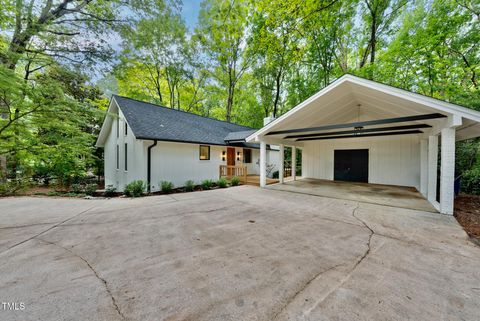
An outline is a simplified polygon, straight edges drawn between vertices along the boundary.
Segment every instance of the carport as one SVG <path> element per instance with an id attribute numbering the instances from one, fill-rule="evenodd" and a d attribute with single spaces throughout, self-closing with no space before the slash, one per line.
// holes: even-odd
<path id="1" fill-rule="evenodd" d="M 292 159 L 295 159 L 296 149 L 302 149 L 302 177 L 310 179 L 370 184 L 376 184 L 414 188 L 438 211 L 445 214 L 453 214 L 455 170 L 455 142 L 480 136 L 480 113 L 471 109 L 350 75 L 345 75 L 280 117 L 246 138 L 247 142 L 260 143 L 260 186 L 266 187 L 266 144 L 279 145 L 280 157 L 279 184 L 284 184 L 283 169 L 284 149 L 286 145 L 292 147 Z M 313 192 L 305 188 L 298 185 L 297 192 Z M 296 181 L 294 161 L 292 167 L 292 179 Z M 295 189 L 295 184 L 289 183 L 289 189 Z M 339 198 L 343 191 L 338 188 Z"/>

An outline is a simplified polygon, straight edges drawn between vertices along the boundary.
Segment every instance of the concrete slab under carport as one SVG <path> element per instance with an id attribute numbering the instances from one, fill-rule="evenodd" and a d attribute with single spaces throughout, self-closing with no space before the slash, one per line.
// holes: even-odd
<path id="1" fill-rule="evenodd" d="M 353 320 L 357 321 L 412 320 L 476 320 L 480 312 L 478 303 L 480 284 L 480 249 L 468 241 L 467 236 L 452 216 L 260 188 L 248 185 L 228 189 L 130 199 L 119 198 L 107 200 L 72 200 L 58 199 L 20 198 L 0 199 L 0 244 L 10 244 L 0 249 L 0 299 L 25 302 L 25 311 L 0 311 L 0 320 L 83 320 L 196 320 L 200 321 L 223 320 Z M 16 229 L 15 235 L 4 233 Z"/>
<path id="2" fill-rule="evenodd" d="M 279 190 L 312 195 L 328 197 L 382 205 L 432 212 L 437 212 L 435 208 L 414 188 L 410 187 L 387 185 L 324 180 L 320 179 L 302 178 L 294 181 L 292 180 L 286 181 L 282 184 L 275 184 L 267 186 L 270 189 Z"/>

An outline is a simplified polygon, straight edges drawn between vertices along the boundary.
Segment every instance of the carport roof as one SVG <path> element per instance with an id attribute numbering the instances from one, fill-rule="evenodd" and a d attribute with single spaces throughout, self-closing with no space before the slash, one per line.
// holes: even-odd
<path id="1" fill-rule="evenodd" d="M 330 136 L 331 140 L 338 128 L 349 129 L 356 132 L 351 133 L 350 137 L 359 137 L 364 131 L 370 132 L 369 136 L 387 134 L 400 135 L 405 128 L 404 134 L 428 134 L 437 131 L 448 122 L 456 124 L 456 140 L 462 140 L 480 136 L 480 112 L 444 101 L 422 95 L 348 74 L 346 74 L 318 92 L 277 119 L 247 137 L 245 141 L 258 142 L 262 136 L 267 142 L 278 143 L 288 141 L 293 143 L 304 140 L 302 135 L 295 135 L 302 132 L 307 136 Z M 338 138 L 348 138 L 347 131 L 343 131 Z M 407 128 L 416 126 L 423 129 L 412 131 Z M 388 125 L 389 131 L 383 131 L 383 125 Z"/>

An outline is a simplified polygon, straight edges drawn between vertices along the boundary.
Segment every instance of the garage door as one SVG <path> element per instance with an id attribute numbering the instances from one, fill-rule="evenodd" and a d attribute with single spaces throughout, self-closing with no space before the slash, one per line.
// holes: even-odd
<path id="1" fill-rule="evenodd" d="M 343 181 L 359 182 L 363 182 L 368 183 L 368 149 L 357 149 L 353 150 L 334 150 L 334 180 Z"/>

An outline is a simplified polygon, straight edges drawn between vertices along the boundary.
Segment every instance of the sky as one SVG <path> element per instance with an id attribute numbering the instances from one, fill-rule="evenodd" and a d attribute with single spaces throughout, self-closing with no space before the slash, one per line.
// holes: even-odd
<path id="1" fill-rule="evenodd" d="M 189 30 L 192 31 L 195 26 L 198 19 L 198 12 L 199 14 L 201 0 L 183 0 L 182 15 Z"/>

